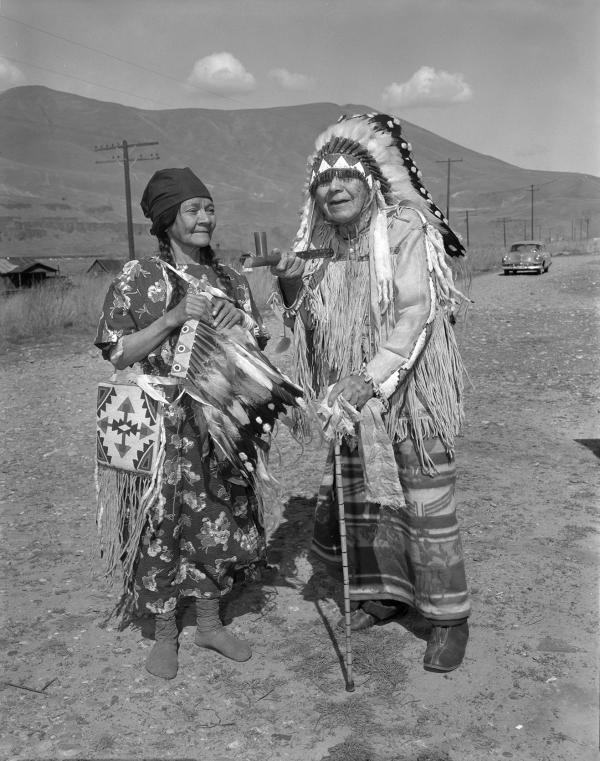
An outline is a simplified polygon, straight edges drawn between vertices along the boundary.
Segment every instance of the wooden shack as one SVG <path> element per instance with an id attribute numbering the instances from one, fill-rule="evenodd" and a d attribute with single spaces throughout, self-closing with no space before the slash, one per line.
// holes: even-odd
<path id="1" fill-rule="evenodd" d="M 87 274 L 95 275 L 114 274 L 118 274 L 123 267 L 125 261 L 121 259 L 103 258 L 95 258 L 86 271 Z"/>
<path id="2" fill-rule="evenodd" d="M 28 288 L 42 283 L 50 278 L 55 279 L 58 274 L 58 268 L 51 266 L 33 258 L 19 257 L 5 257 L 0 259 L 0 276 L 2 279 L 2 290 L 6 292 L 22 288 Z"/>

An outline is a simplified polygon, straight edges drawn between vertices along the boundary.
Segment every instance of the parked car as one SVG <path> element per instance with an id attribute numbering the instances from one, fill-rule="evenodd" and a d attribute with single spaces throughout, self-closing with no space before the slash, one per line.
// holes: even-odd
<path id="1" fill-rule="evenodd" d="M 547 272 L 551 264 L 552 257 L 544 242 L 535 240 L 526 240 L 522 241 L 517 241 L 512 243 L 509 250 L 502 258 L 502 264 L 505 275 L 516 274 L 519 272 L 533 272 L 540 274 Z"/>

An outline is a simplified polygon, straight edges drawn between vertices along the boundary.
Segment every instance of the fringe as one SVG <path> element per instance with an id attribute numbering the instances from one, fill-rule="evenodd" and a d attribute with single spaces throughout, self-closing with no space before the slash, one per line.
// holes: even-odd
<path id="1" fill-rule="evenodd" d="M 120 573 L 124 594 L 132 586 L 138 550 L 144 529 L 148 525 L 154 530 L 160 525 L 164 511 L 158 500 L 161 492 L 165 447 L 165 428 L 161 425 L 157 456 L 153 476 L 143 476 L 96 463 L 95 475 L 97 498 L 97 513 L 96 520 L 101 553 L 106 565 L 106 578 L 113 579 Z"/>
<path id="2" fill-rule="evenodd" d="M 267 542 L 281 522 L 283 514 L 283 492 L 280 482 L 270 474 L 268 466 L 269 451 L 259 450 L 257 464 L 256 479 L 253 490 L 256 498 L 257 506 L 257 520 L 264 531 Z"/>
<path id="3" fill-rule="evenodd" d="M 357 371 L 374 354 L 393 328 L 393 305 L 386 301 L 389 272 L 382 260 L 390 260 L 389 245 L 384 246 L 382 223 L 406 210 L 406 206 L 383 208 L 375 194 L 371 216 L 372 224 L 356 236 L 352 258 L 326 263 L 314 261 L 304 275 L 309 281 L 301 313 L 296 313 L 293 334 L 293 357 L 297 380 L 306 391 L 310 408 L 329 386 L 332 376 L 339 378 Z M 439 436 L 449 455 L 453 455 L 455 438 L 463 421 L 463 379 L 465 371 L 447 314 L 455 310 L 458 303 L 470 300 L 454 287 L 452 271 L 446 261 L 442 236 L 418 210 L 414 209 L 424 227 L 431 300 L 431 308 L 426 326 L 416 340 L 405 368 L 409 373 L 389 398 L 389 410 L 382 416 L 391 441 L 398 442 L 410 437 L 414 443 L 424 471 L 434 472 L 435 468 L 425 449 L 425 439 Z M 311 236 L 308 226 L 312 216 L 308 214 L 302 231 L 304 244 L 308 235 L 314 245 L 333 248 L 335 253 L 341 251 L 332 226 L 320 220 L 316 222 Z M 296 423 L 297 430 L 307 429 L 310 424 L 304 412 Z M 310 326 L 308 339 L 304 325 L 305 319 Z M 336 304 L 335 310 L 327 310 L 327 304 Z"/>
<path id="4" fill-rule="evenodd" d="M 411 436 L 423 467 L 427 472 L 434 472 L 433 463 L 425 451 L 424 439 L 438 436 L 450 457 L 454 455 L 454 440 L 460 429 L 463 419 L 463 393 L 465 372 L 453 331 L 441 310 L 437 312 L 425 348 L 404 384 L 389 397 L 389 410 L 383 418 L 391 441 L 399 442 Z"/>

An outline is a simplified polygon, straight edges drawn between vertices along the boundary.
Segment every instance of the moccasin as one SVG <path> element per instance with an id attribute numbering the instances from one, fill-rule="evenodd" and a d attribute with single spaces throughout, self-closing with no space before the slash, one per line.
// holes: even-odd
<path id="1" fill-rule="evenodd" d="M 436 672 L 448 672 L 457 668 L 463 660 L 469 635 L 468 623 L 466 621 L 458 625 L 452 626 L 440 626 L 434 624 L 428 640 L 423 662 L 425 670 Z"/>

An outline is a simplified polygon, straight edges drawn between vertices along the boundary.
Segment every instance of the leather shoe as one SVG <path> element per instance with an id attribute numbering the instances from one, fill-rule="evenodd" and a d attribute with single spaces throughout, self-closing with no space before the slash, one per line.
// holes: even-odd
<path id="1" fill-rule="evenodd" d="M 358 608 L 351 612 L 350 618 L 352 631 L 358 631 L 367 629 L 377 625 L 381 625 L 392 620 L 397 620 L 399 616 L 404 616 L 409 610 L 408 606 L 399 602 L 393 605 L 380 603 L 379 601 L 365 601 Z M 345 617 L 343 616 L 337 621 L 337 625 L 340 629 L 345 627 Z"/>
<path id="2" fill-rule="evenodd" d="M 361 608 L 360 607 L 350 613 L 351 631 L 358 631 L 370 628 L 378 622 L 378 619 Z M 341 629 L 345 627 L 345 616 L 343 616 L 337 621 L 337 626 Z"/>
<path id="3" fill-rule="evenodd" d="M 423 661 L 425 670 L 435 672 L 448 672 L 457 668 L 463 660 L 469 635 L 468 623 L 466 621 L 458 625 L 452 626 L 440 626 L 434 624 L 428 642 Z"/>

